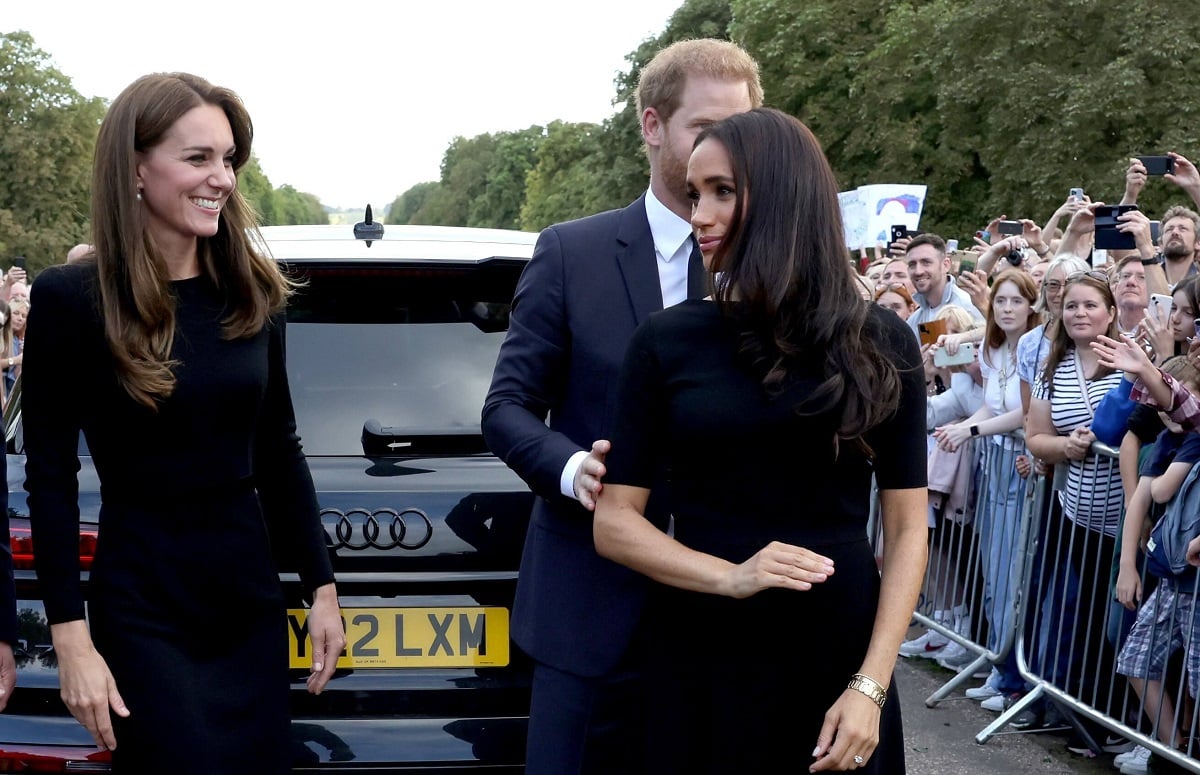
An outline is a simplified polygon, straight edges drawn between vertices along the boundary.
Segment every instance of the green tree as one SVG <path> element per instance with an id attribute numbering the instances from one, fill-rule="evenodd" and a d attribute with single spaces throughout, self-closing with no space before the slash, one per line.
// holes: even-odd
<path id="1" fill-rule="evenodd" d="M 104 101 L 79 95 L 67 77 L 51 65 L 48 55 L 37 47 L 28 32 L 0 33 L 0 116 L 4 126 L 0 136 L 0 263 L 6 266 L 13 255 L 26 255 L 33 271 L 62 261 L 68 248 L 87 238 L 91 163 L 97 130 L 104 111 Z"/>
<path id="2" fill-rule="evenodd" d="M 589 123 L 568 123 L 556 121 L 551 123 L 537 153 L 537 164 L 528 174 L 524 203 L 520 211 L 520 229 L 536 231 L 554 223 L 588 214 L 594 190 L 596 171 L 593 164 L 599 156 L 597 141 L 599 126 Z"/>
<path id="3" fill-rule="evenodd" d="M 1197 152 L 1196 105 L 1180 95 L 1194 93 L 1200 77 L 1189 65 L 1200 47 L 1200 19 L 1174 13 L 1152 0 L 1132 0 L 1121 7 L 1121 24 L 1114 24 L 1109 9 L 1086 0 L 1012 0 L 1001 5 L 982 0 L 735 0 L 733 33 L 761 63 L 767 102 L 802 118 L 820 138 L 844 188 L 879 182 L 925 183 L 929 188 L 921 226 L 952 236 L 965 236 L 999 213 L 1042 221 L 1062 202 L 1071 186 L 1083 186 L 1095 200 L 1116 201 L 1121 195 L 1127 157 L 1140 153 Z M 1168 201 L 1186 201 L 1177 187 L 1150 185 L 1141 203 L 1146 211 L 1157 214 Z"/>
<path id="4" fill-rule="evenodd" d="M 238 173 L 238 188 L 242 195 L 252 206 L 259 217 L 260 224 L 267 225 L 278 223 L 278 217 L 274 191 L 269 180 L 263 171 L 256 156 L 252 154 L 250 158 Z"/>
<path id="5" fill-rule="evenodd" d="M 313 224 L 318 225 L 328 224 L 329 220 L 328 216 L 317 197 L 311 194 L 300 192 L 291 186 L 284 184 L 274 191 L 279 212 L 275 224 L 282 225 Z"/>
<path id="6" fill-rule="evenodd" d="M 535 165 L 539 147 L 543 142 L 545 131 L 541 126 L 532 126 L 523 130 L 498 133 L 495 137 L 496 142 L 485 175 L 483 191 L 471 200 L 468 211 L 467 226 L 516 229 L 520 220 L 522 205 L 526 198 L 527 177 Z"/>
<path id="7" fill-rule="evenodd" d="M 398 196 L 388 207 L 386 211 L 386 218 L 388 223 L 399 224 L 409 224 L 418 223 L 414 217 L 432 194 L 441 184 L 436 181 L 426 181 L 414 185 Z"/>

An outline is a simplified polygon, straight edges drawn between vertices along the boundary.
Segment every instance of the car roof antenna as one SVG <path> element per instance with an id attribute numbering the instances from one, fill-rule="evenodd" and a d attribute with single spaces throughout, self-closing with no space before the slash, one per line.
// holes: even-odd
<path id="1" fill-rule="evenodd" d="M 371 204 L 366 205 L 365 221 L 356 224 L 353 228 L 354 237 L 365 241 L 366 246 L 369 248 L 374 240 L 382 239 L 384 232 L 384 224 L 373 221 Z"/>

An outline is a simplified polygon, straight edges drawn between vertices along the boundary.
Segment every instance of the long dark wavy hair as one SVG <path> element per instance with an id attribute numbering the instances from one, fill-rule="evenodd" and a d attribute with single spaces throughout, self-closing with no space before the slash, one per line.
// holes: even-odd
<path id="1" fill-rule="evenodd" d="M 761 377 L 767 394 L 780 395 L 803 373 L 808 376 L 817 363 L 819 383 L 795 408 L 800 415 L 837 414 L 837 438 L 856 440 L 897 411 L 901 384 L 897 367 L 877 344 L 879 337 L 870 329 L 869 304 L 863 300 L 854 285 L 845 244 L 835 177 L 817 139 L 801 121 L 775 109 L 761 108 L 727 118 L 703 130 L 695 142 L 719 142 L 730 154 L 736 189 L 735 215 L 709 269 L 721 276 L 714 289 L 715 302 L 741 333 L 740 354 Z"/>
<path id="2" fill-rule="evenodd" d="M 132 398 L 150 408 L 172 393 L 176 382 L 170 357 L 175 331 L 175 306 L 166 265 L 147 227 L 147 210 L 137 198 L 136 167 L 139 153 L 156 147 L 179 118 L 201 104 L 220 106 L 229 121 L 235 143 L 233 167 L 236 174 L 250 158 L 253 130 L 249 115 L 237 94 L 188 73 L 144 75 L 127 87 L 112 103 L 101 125 L 96 146 L 92 182 L 91 217 L 94 247 L 93 257 L 99 269 L 100 300 L 106 336 L 120 382 Z M 271 259 L 255 248 L 248 233 L 257 231 L 254 211 L 235 187 L 222 210 L 216 235 L 198 241 L 197 253 L 201 269 L 226 295 L 229 313 L 223 321 L 223 335 L 231 339 L 258 334 L 272 314 L 282 309 L 292 288 Z"/>

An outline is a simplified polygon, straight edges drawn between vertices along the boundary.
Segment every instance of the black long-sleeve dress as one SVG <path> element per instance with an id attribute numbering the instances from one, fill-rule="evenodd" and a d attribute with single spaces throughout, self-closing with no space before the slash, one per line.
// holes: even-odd
<path id="1" fill-rule="evenodd" d="M 23 375 L 23 417 L 27 459 L 26 482 L 38 577 L 50 624 L 84 618 L 85 606 L 79 580 L 77 438 L 82 428 L 100 479 L 102 501 L 98 544 L 90 578 L 87 611 L 92 637 L 132 715 L 115 721 L 117 771 L 138 772 L 255 773 L 288 771 L 287 646 L 283 598 L 272 550 L 296 565 L 308 590 L 333 580 L 312 483 L 296 431 L 284 364 L 284 319 L 280 314 L 254 337 L 223 339 L 224 293 L 205 276 L 171 283 L 177 304 L 173 357 L 177 387 L 155 412 L 134 401 L 119 384 L 104 335 L 94 263 L 49 268 L 34 282 Z"/>
<path id="2" fill-rule="evenodd" d="M 738 335 L 712 302 L 688 301 L 650 317 L 631 341 L 622 376 L 605 483 L 649 487 L 665 465 L 676 539 L 687 546 L 740 564 L 773 540 L 799 545 L 833 558 L 836 573 L 807 592 L 770 589 L 740 600 L 656 585 L 649 608 L 653 683 L 648 700 L 650 771 L 658 773 L 806 772 L 825 714 L 863 662 L 874 623 L 880 579 L 866 533 L 872 471 L 881 489 L 900 489 L 926 486 L 924 385 L 916 339 L 895 314 L 872 305 L 867 327 L 903 370 L 899 413 L 865 437 L 875 456 L 873 465 L 858 445 L 843 441 L 835 457 L 833 441 L 837 418 L 829 414 L 801 418 L 792 407 L 817 385 L 817 363 L 782 395 L 769 399 L 756 376 L 737 359 Z M 904 773 L 903 734 L 894 684 L 882 713 L 879 746 L 862 773 Z"/>

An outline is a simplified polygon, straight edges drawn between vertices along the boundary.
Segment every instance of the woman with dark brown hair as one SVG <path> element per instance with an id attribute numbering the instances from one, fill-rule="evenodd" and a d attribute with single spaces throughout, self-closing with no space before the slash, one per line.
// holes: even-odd
<path id="1" fill-rule="evenodd" d="M 921 585 L 926 556 L 925 399 L 920 353 L 910 329 L 894 315 L 858 297 L 845 255 L 835 179 L 816 138 L 799 121 L 776 110 L 759 109 L 725 119 L 700 133 L 688 167 L 693 230 L 713 282 L 714 301 L 688 301 L 652 316 L 636 332 L 626 357 L 606 475 L 593 526 L 599 553 L 661 582 L 653 594 L 648 617 L 657 685 L 649 698 L 651 772 L 746 772 L 851 770 L 893 774 L 904 772 L 903 734 L 891 673 Z M 866 531 L 873 473 L 879 485 L 885 541 L 882 586 Z M 673 536 L 659 530 L 642 516 L 650 497 L 665 498 L 674 518 Z"/>
<path id="2" fill-rule="evenodd" d="M 290 771 L 287 644 L 284 601 L 273 554 L 298 573 L 312 602 L 307 621 L 315 649 L 308 689 L 319 693 L 331 675 L 344 642 L 335 587 L 313 487 L 296 430 L 284 362 L 284 307 L 290 284 L 250 240 L 254 215 L 236 188 L 236 173 L 250 157 L 252 124 L 238 96 L 190 74 L 145 75 L 126 88 L 111 105 L 98 134 L 92 188 L 93 255 L 78 263 L 50 267 L 35 281 L 23 375 L 27 489 L 38 576 L 57 660 L 63 701 L 101 746 L 111 750 L 117 772 L 281 773 Z M 100 478 L 102 498 L 98 544 L 89 580 L 86 619 L 79 567 L 78 438 L 82 430 Z"/>

